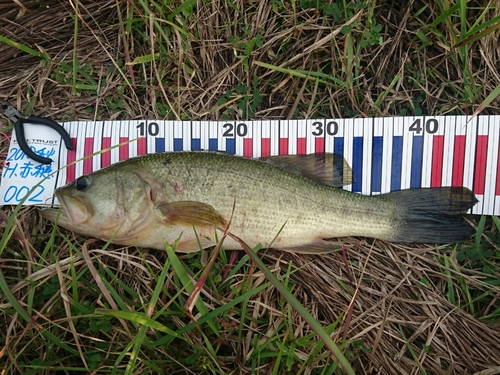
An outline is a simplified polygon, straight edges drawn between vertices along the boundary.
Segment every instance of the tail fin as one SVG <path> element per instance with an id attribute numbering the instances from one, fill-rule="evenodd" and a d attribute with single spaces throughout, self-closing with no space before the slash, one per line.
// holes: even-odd
<path id="1" fill-rule="evenodd" d="M 464 214 L 478 202 L 472 191 L 464 187 L 444 187 L 442 188 L 428 188 L 404 190 L 385 194 L 386 199 L 392 200 L 397 208 L 395 232 L 390 240 L 395 242 L 416 243 L 454 243 L 464 241 L 474 233 L 474 229 L 463 221 L 462 215 Z"/>

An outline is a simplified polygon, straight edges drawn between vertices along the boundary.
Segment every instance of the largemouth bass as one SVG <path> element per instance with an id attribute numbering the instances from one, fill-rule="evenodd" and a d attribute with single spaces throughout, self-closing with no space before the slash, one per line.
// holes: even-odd
<path id="1" fill-rule="evenodd" d="M 68 185 L 57 189 L 55 194 L 61 205 L 60 209 L 46 209 L 42 211 L 43 216 L 61 226 L 82 234 L 118 244 L 160 249 L 180 238 L 177 252 L 192 252 L 215 245 L 229 221 L 229 231 L 252 247 L 259 245 L 303 253 L 319 253 L 335 250 L 329 239 L 346 236 L 361 236 L 396 242 L 419 243 L 453 243 L 468 239 L 474 230 L 460 217 L 478 201 L 468 188 L 458 187 L 404 190 L 376 196 L 363 196 L 327 185 L 323 180 L 325 168 L 306 168 L 295 162 L 286 162 L 300 159 L 277 157 L 278 162 L 247 159 L 223 153 L 201 152 L 174 152 L 147 155 L 130 159 L 81 177 Z M 241 249 L 241 245 L 229 236 L 224 243 L 225 249 Z"/>

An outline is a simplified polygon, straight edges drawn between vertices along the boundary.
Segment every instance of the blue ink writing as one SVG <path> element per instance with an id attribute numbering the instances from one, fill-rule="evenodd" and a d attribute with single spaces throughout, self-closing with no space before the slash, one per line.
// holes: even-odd
<path id="1" fill-rule="evenodd" d="M 20 168 L 21 171 L 20 176 L 21 178 L 25 178 L 29 177 L 31 173 L 30 173 L 34 166 L 35 165 L 31 162 L 25 162 Z"/>
<path id="2" fill-rule="evenodd" d="M 30 187 L 24 186 L 19 187 L 14 185 L 9 187 L 5 193 L 4 200 L 7 204 L 13 200 L 17 203 L 21 202 L 26 196 L 30 191 Z M 32 195 L 26 200 L 29 202 L 38 203 L 42 203 L 42 200 L 37 198 L 46 190 L 42 185 L 38 185 L 34 190 Z"/>

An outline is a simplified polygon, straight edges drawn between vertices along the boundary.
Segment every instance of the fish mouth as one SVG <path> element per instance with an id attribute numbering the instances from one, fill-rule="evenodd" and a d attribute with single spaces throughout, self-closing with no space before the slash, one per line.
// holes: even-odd
<path id="1" fill-rule="evenodd" d="M 42 217 L 52 222 L 56 222 L 58 215 L 61 210 L 60 208 L 54 209 L 56 208 L 43 208 L 41 212 Z"/>
<path id="2" fill-rule="evenodd" d="M 82 200 L 77 197 L 69 196 L 61 196 L 56 190 L 55 194 L 60 203 L 60 207 L 56 209 L 54 208 L 49 208 L 42 210 L 42 217 L 48 220 L 66 227 L 67 226 L 73 226 L 81 224 L 88 220 L 88 219 L 92 214 Z"/>

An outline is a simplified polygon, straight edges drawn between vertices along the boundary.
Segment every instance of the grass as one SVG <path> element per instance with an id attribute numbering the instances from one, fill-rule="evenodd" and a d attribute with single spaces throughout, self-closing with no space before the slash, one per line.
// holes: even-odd
<path id="1" fill-rule="evenodd" d="M 84 239 L 46 224 L 34 208 L 0 207 L 0 366 L 2 373 L 216 373 L 328 374 L 347 373 L 350 365 L 356 373 L 475 373 L 500 364 L 499 306 L 500 279 L 499 218 L 471 218 L 477 232 L 472 241 L 448 246 L 405 246 L 358 238 L 343 239 L 349 251 L 321 256 L 308 256 L 272 251 L 220 252 L 208 272 L 204 253 L 180 257 L 172 253 L 129 248 Z M 0 98 L 16 102 L 26 112 L 61 120 L 158 118 L 202 120 L 295 118 L 498 113 L 500 88 L 498 43 L 500 10 L 498 1 L 450 2 L 440 0 L 408 2 L 281 0 L 259 1 L 177 1 L 110 0 L 99 2 L 12 2 L 0 6 Z M 199 277 L 207 279 L 198 299 L 192 305 L 189 297 Z M 5 156 L 9 143 L 2 135 L 0 153 Z M 2 121 L 0 132 L 10 134 L 11 126 Z"/>

